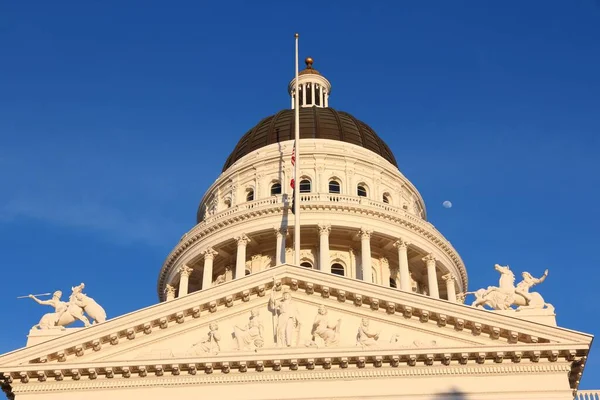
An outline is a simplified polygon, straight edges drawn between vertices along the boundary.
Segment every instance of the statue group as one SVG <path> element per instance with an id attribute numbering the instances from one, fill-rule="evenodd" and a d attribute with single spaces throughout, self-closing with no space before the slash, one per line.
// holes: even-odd
<path id="1" fill-rule="evenodd" d="M 498 287 L 494 286 L 490 286 L 486 289 L 480 289 L 474 292 L 467 292 L 463 295 L 473 294 L 476 298 L 471 305 L 475 307 L 482 307 L 487 306 L 495 310 L 508 310 L 515 306 L 517 310 L 530 309 L 545 309 L 553 311 L 554 307 L 550 304 L 545 302 L 542 296 L 536 292 L 528 292 L 532 287 L 540 283 L 544 282 L 548 275 L 547 269 L 540 278 L 536 278 L 526 271 L 522 273 L 522 281 L 515 286 L 515 276 L 508 266 L 503 266 L 496 264 L 494 268 L 501 274 Z"/>
<path id="2" fill-rule="evenodd" d="M 39 300 L 36 296 L 32 295 L 27 296 L 42 305 L 48 305 L 54 307 L 54 312 L 45 314 L 32 329 L 64 329 L 73 323 L 78 320 L 83 322 L 86 327 L 93 325 L 91 324 L 101 323 L 106 321 L 106 314 L 104 309 L 90 297 L 83 293 L 85 286 L 83 282 L 79 285 L 71 288 L 72 292 L 67 303 L 61 300 L 62 292 L 58 291 L 54 292 L 51 299 L 47 300 Z"/>

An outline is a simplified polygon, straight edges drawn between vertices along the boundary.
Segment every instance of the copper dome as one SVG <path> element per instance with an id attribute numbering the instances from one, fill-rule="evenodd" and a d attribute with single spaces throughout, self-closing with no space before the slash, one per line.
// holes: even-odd
<path id="1" fill-rule="evenodd" d="M 395 157 L 389 148 L 379 136 L 367 124 L 358 120 L 348 113 L 329 108 L 310 107 L 300 109 L 300 139 L 325 139 L 342 141 L 360 146 L 372 151 L 398 167 Z M 267 145 L 294 139 L 294 110 L 287 109 L 279 112 L 262 120 L 242 137 L 224 164 L 223 172 L 244 156 Z"/>

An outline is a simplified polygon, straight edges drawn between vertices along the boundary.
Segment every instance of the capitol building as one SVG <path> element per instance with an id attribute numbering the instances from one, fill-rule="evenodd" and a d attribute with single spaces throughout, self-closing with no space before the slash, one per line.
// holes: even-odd
<path id="1" fill-rule="evenodd" d="M 158 304 L 121 316 L 113 316 L 87 295 L 84 284 L 74 283 L 70 293 L 55 293 L 51 299 L 30 296 L 39 303 L 54 307 L 29 332 L 27 346 L 0 356 L 0 377 L 6 398 L 19 400 L 232 399 L 268 400 L 283 399 L 408 399 L 437 400 L 538 399 L 549 400 L 598 399 L 596 392 L 577 392 L 593 336 L 557 326 L 552 298 L 544 298 L 545 273 L 541 276 L 491 263 L 499 278 L 486 289 L 468 288 L 468 272 L 457 250 L 428 220 L 425 203 L 416 186 L 403 175 L 389 146 L 370 126 L 353 115 L 336 109 L 331 82 L 306 58 L 306 67 L 287 85 L 292 107 L 263 118 L 243 135 L 223 164 L 222 172 L 199 201 L 195 224 L 168 254 L 157 277 Z M 297 111 L 300 141 L 294 150 Z M 79 319 L 86 327 L 68 327 Z M 32 326 L 39 320 L 32 313 Z"/>

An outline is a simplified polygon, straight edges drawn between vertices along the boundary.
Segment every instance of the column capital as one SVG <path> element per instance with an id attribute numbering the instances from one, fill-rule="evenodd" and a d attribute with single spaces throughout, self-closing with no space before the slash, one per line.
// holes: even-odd
<path id="1" fill-rule="evenodd" d="M 361 237 L 361 239 L 366 239 L 370 240 L 372 234 L 372 230 L 369 230 L 363 227 L 363 228 L 360 229 L 359 233 Z"/>
<path id="2" fill-rule="evenodd" d="M 329 235 L 331 231 L 331 225 L 329 224 L 319 224 L 318 226 L 320 235 Z"/>
<path id="3" fill-rule="evenodd" d="M 410 243 L 403 239 L 399 238 L 399 239 L 395 241 L 393 245 L 399 250 L 402 249 L 407 249 Z"/>
<path id="4" fill-rule="evenodd" d="M 442 279 L 448 284 L 452 282 L 456 282 L 457 279 L 456 276 L 451 273 L 448 273 L 444 275 L 443 274 Z"/>
<path id="5" fill-rule="evenodd" d="M 430 263 L 434 263 L 435 265 L 436 259 L 431 253 L 422 258 L 422 261 L 426 262 L 429 266 Z"/>
<path id="6" fill-rule="evenodd" d="M 205 260 L 208 259 L 214 259 L 215 256 L 218 255 L 218 252 L 211 247 L 209 247 L 201 253 L 204 256 Z"/>
<path id="7" fill-rule="evenodd" d="M 274 227 L 274 234 L 277 238 L 285 236 L 289 235 L 288 234 L 288 229 L 286 228 Z"/>
<path id="8" fill-rule="evenodd" d="M 250 239 L 244 234 L 241 235 L 235 238 L 236 241 L 238 246 L 246 246 L 250 241 Z"/>
<path id="9" fill-rule="evenodd" d="M 180 267 L 179 270 L 181 276 L 189 277 L 193 271 L 193 268 L 190 267 L 186 265 L 184 265 Z"/>
<path id="10" fill-rule="evenodd" d="M 167 284 L 164 291 L 167 296 L 171 295 L 174 296 L 176 291 L 175 287 L 169 284 Z"/>

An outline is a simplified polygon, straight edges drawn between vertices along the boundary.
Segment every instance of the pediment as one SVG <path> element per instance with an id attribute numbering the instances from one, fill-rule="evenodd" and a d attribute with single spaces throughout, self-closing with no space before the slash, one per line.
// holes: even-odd
<path id="1" fill-rule="evenodd" d="M 106 364 L 139 360 L 195 360 L 205 358 L 235 360 L 251 354 L 270 354 L 271 358 L 293 354 L 297 357 L 318 357 L 323 354 L 366 353 L 410 353 L 481 354 L 486 351 L 507 352 L 521 347 L 528 351 L 558 349 L 576 354 L 587 354 L 592 337 L 581 333 L 531 322 L 463 305 L 337 276 L 287 265 L 283 265 L 171 301 L 155 305 L 61 337 L 50 341 L 12 352 L 0 357 L 0 366 L 21 366 L 47 364 Z M 288 287 L 297 317 L 292 318 L 290 346 L 277 337 L 280 316 L 270 307 L 271 292 L 277 301 Z M 327 314 L 321 317 L 318 333 L 313 328 L 320 306 L 325 306 Z M 208 340 L 212 324 L 217 324 L 218 340 Z M 258 316 L 250 322 L 252 310 L 258 310 Z M 368 321 L 368 327 L 359 332 L 363 321 Z M 365 338 L 364 331 L 373 336 Z"/>

